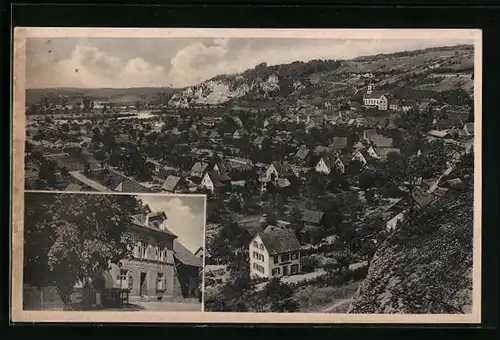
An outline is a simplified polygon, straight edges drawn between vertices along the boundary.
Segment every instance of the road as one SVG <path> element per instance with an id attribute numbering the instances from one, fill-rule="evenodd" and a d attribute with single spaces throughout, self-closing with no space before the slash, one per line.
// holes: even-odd
<path id="1" fill-rule="evenodd" d="M 85 184 L 101 192 L 112 192 L 112 190 L 104 186 L 99 183 L 88 178 L 78 171 L 71 171 L 73 172 L 69 172 L 72 177 Z"/>

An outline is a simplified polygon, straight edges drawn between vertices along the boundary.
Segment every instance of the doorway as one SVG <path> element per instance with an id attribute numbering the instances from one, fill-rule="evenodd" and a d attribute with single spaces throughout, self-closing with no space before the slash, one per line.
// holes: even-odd
<path id="1" fill-rule="evenodd" d="M 283 267 L 283 275 L 286 276 L 288 275 L 288 266 L 286 265 L 284 266 Z"/>
<path id="2" fill-rule="evenodd" d="M 146 277 L 147 273 L 143 272 L 141 272 L 140 275 L 140 285 L 139 289 L 140 289 L 139 295 L 142 296 L 144 296 L 146 292 Z"/>

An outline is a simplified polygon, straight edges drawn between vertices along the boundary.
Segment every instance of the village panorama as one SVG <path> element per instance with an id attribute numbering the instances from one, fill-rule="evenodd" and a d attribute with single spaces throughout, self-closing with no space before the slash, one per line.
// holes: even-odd
<path id="1" fill-rule="evenodd" d="M 471 313 L 472 287 L 474 156 L 474 46 L 463 44 L 360 56 L 349 59 L 316 59 L 269 65 L 264 61 L 238 73 L 220 74 L 186 87 L 74 88 L 33 88 L 26 91 L 25 189 L 30 190 L 56 190 L 69 192 L 206 194 L 206 235 L 203 247 L 195 252 L 204 264 L 204 312 L 399 313 Z M 140 296 L 135 287 L 130 292 Z"/>

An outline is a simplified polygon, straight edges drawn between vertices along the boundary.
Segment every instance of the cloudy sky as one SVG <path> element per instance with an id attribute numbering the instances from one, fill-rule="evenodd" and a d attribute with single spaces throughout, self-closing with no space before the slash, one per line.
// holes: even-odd
<path id="1" fill-rule="evenodd" d="M 167 228 L 172 232 L 178 236 L 178 241 L 191 251 L 194 252 L 200 247 L 204 245 L 204 196 L 177 196 L 139 195 L 138 197 L 144 204 L 148 204 L 153 211 L 164 211 L 167 216 Z"/>
<path id="2" fill-rule="evenodd" d="M 438 35 L 432 39 L 386 39 L 380 40 L 354 39 L 252 38 L 179 38 L 175 37 L 141 38 L 31 38 L 27 38 L 26 56 L 27 88 L 73 87 L 94 88 L 110 87 L 115 88 L 160 86 L 181 87 L 194 85 L 219 74 L 238 73 L 265 61 L 270 65 L 317 59 L 345 59 L 365 55 L 393 52 L 439 46 L 448 46 L 472 42 L 458 38 L 442 38 Z"/>

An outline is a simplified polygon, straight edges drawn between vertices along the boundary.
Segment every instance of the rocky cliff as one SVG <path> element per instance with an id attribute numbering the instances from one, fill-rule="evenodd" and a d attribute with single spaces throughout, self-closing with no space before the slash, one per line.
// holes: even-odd
<path id="1" fill-rule="evenodd" d="M 357 313 L 470 313 L 472 290 L 473 192 L 471 187 L 469 190 L 456 194 L 450 192 L 432 207 L 409 216 L 408 220 L 403 226 L 388 237 L 378 250 L 371 262 L 367 277 L 356 294 L 348 312 Z"/>

